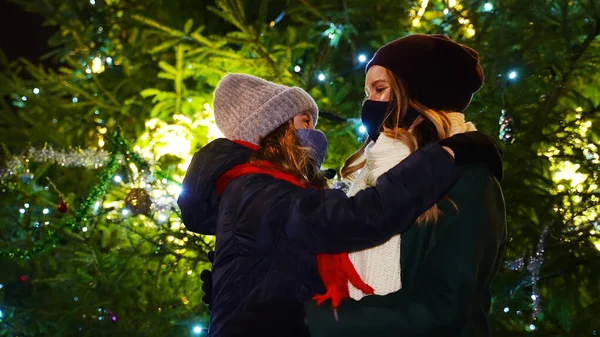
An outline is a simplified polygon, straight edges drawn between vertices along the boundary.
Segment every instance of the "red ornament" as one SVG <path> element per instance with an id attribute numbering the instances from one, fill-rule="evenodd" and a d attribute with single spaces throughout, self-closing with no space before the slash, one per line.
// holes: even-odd
<path id="1" fill-rule="evenodd" d="M 63 201 L 62 201 L 58 204 L 58 208 L 59 212 L 64 213 L 66 213 L 68 210 L 68 205 Z"/>
<path id="2" fill-rule="evenodd" d="M 23 283 L 27 282 L 29 281 L 29 277 L 26 275 L 20 275 L 19 277 L 19 281 Z"/>

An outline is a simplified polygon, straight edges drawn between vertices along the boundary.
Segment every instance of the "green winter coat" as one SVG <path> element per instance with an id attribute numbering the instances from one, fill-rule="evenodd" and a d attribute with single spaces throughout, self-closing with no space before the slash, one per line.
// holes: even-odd
<path id="1" fill-rule="evenodd" d="M 335 321 L 330 304 L 318 307 L 312 302 L 306 304 L 307 320 L 312 337 L 387 337 L 446 336 L 475 337 L 491 336 L 488 319 L 491 303 L 491 286 L 500 265 L 507 239 L 504 201 L 500 185 L 484 165 L 473 165 L 464 168 L 462 177 L 450 191 L 448 196 L 458 205 L 458 212 L 447 200 L 439 203 L 443 215 L 437 223 L 421 226 L 416 225 L 401 236 L 401 264 L 402 290 L 385 296 L 367 296 L 360 301 L 344 300 L 338 310 L 339 321 Z"/>

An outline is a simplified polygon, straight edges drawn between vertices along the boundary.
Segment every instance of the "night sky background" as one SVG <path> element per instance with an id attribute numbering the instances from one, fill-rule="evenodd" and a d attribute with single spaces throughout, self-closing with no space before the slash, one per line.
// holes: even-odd
<path id="1" fill-rule="evenodd" d="M 9 60 L 14 60 L 21 56 L 36 64 L 41 62 L 48 66 L 49 62 L 40 61 L 40 57 L 50 51 L 47 45 L 48 38 L 56 31 L 53 27 L 45 27 L 43 24 L 43 16 L 26 12 L 19 6 L 7 0 L 0 0 L 0 47 L 7 56 Z"/>

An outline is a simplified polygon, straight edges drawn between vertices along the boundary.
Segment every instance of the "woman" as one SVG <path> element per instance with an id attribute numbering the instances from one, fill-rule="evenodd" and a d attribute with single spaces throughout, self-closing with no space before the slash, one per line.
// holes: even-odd
<path id="1" fill-rule="evenodd" d="M 350 198 L 340 191 L 323 189 L 325 183 L 318 171 L 328 146 L 324 134 L 314 129 L 318 115 L 317 105 L 304 90 L 278 85 L 249 75 L 233 74 L 223 78 L 215 92 L 214 107 L 216 124 L 228 139 L 219 139 L 202 148 L 194 157 L 183 183 L 183 190 L 178 201 L 185 225 L 192 231 L 217 236 L 213 271 L 214 297 L 209 336 L 254 336 L 274 332 L 287 336 L 308 336 L 304 321 L 304 302 L 324 289 L 318 273 L 315 253 L 335 253 L 368 247 L 382 242 L 405 229 L 424 211 L 441 198 L 458 178 L 459 170 L 449 154 L 439 144 L 433 143 L 424 147 L 380 178 L 376 187 L 367 189 Z M 449 144 L 459 160 L 471 157 L 459 145 Z M 429 180 L 418 184 L 410 183 L 421 175 Z M 493 146 L 487 142 L 482 151 L 493 151 Z M 476 143 L 458 140 L 463 146 Z"/>
<path id="2" fill-rule="evenodd" d="M 347 282 L 332 282 L 349 286 L 348 296 L 353 300 L 343 301 L 337 312 L 337 322 L 328 304 L 318 308 L 309 304 L 307 320 L 313 337 L 328 336 L 404 336 L 489 336 L 488 314 L 491 302 L 490 288 L 502 259 L 506 238 L 506 228 L 503 196 L 498 181 L 502 177 L 501 164 L 491 169 L 480 165 L 473 165 L 465 168 L 459 182 L 449 191 L 448 196 L 419 216 L 416 225 L 401 235 L 397 235 L 378 246 L 350 253 L 350 260 L 363 281 L 374 289 L 374 295 L 364 293 Z M 483 83 L 483 74 L 476 51 L 438 35 L 411 35 L 392 42 L 382 47 L 367 66 L 366 85 L 367 99 L 363 106 L 362 116 L 370 137 L 357 153 L 350 157 L 342 170 L 342 175 L 351 176 L 362 169 L 349 193 L 353 194 L 372 185 L 381 174 L 408 157 L 410 153 L 431 143 L 476 129 L 471 123 L 465 123 L 462 113 Z M 317 298 L 323 303 L 326 298 Z"/>

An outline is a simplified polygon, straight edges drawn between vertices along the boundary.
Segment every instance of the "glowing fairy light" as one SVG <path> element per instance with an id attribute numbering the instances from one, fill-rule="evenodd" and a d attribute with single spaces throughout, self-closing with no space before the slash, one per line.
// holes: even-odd
<path id="1" fill-rule="evenodd" d="M 361 63 L 363 63 L 367 61 L 367 56 L 364 54 L 360 54 L 358 57 L 358 61 Z"/>
<path id="2" fill-rule="evenodd" d="M 94 73 L 102 73 L 105 69 L 105 67 L 101 58 L 99 57 L 95 57 L 92 62 L 92 64 L 91 71 Z"/>
<path id="3" fill-rule="evenodd" d="M 421 4 L 416 14 L 416 17 L 413 19 L 412 24 L 414 27 L 418 27 L 420 26 L 420 22 L 426 10 L 429 3 L 429 0 L 422 0 Z"/>
<path id="4" fill-rule="evenodd" d="M 159 223 L 163 223 L 167 221 L 168 219 L 167 215 L 166 215 L 162 213 L 160 213 L 157 217 L 157 219 Z"/>
<path id="5" fill-rule="evenodd" d="M 587 174 L 576 172 L 580 169 L 580 164 L 574 164 L 568 161 L 566 161 L 556 165 L 556 170 L 553 174 L 554 180 L 558 182 L 561 181 L 566 181 L 570 182 L 571 187 L 574 188 L 581 184 L 588 179 L 588 175 Z"/>

